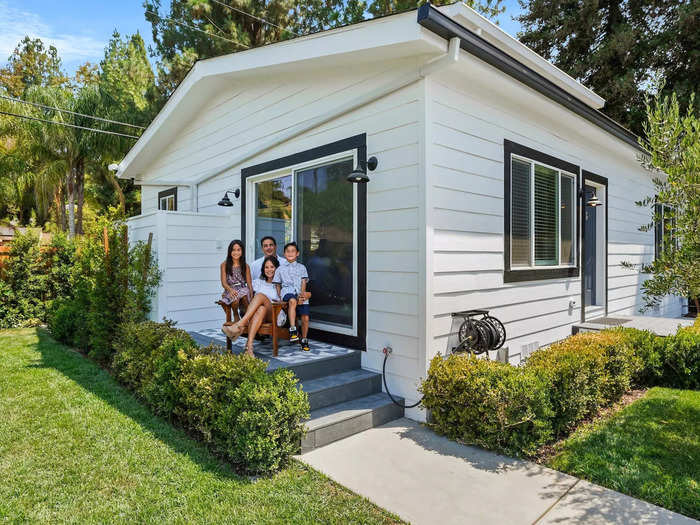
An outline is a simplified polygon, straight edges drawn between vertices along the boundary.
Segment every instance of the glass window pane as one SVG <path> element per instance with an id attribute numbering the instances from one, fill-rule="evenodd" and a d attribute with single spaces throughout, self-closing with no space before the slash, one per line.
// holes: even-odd
<path id="1" fill-rule="evenodd" d="M 540 165 L 535 164 L 534 197 L 534 221 L 535 265 L 556 265 L 558 252 L 558 207 L 559 203 L 558 186 L 559 175 L 557 171 Z"/>
<path id="2" fill-rule="evenodd" d="M 561 232 L 560 259 L 560 264 L 574 264 L 574 226 L 575 222 L 574 207 L 574 189 L 575 185 L 573 177 L 562 175 L 561 180 L 560 222 Z"/>
<path id="3" fill-rule="evenodd" d="M 531 205 L 531 190 L 530 163 L 525 162 L 514 158 L 511 164 L 511 267 L 531 266 Z"/>
<path id="4" fill-rule="evenodd" d="M 353 194 L 355 185 L 348 183 L 346 177 L 353 169 L 353 159 L 347 159 L 322 166 L 297 171 L 296 213 L 297 241 L 301 250 L 300 261 L 306 265 L 309 274 L 312 297 L 310 302 L 311 320 L 349 327 L 353 326 Z"/>
<path id="5" fill-rule="evenodd" d="M 255 237 L 255 259 L 263 255 L 260 244 L 262 237 L 269 236 L 275 238 L 280 254 L 284 244 L 292 240 L 292 178 L 290 175 L 262 182 L 256 184 Z"/>

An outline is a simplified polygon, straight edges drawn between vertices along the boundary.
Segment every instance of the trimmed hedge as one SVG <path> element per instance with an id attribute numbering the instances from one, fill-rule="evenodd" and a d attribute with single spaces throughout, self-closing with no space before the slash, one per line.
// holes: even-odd
<path id="1" fill-rule="evenodd" d="M 249 356 L 228 354 L 219 346 L 211 346 L 200 349 L 188 334 L 169 323 L 148 322 L 128 323 L 121 326 L 114 344 L 113 371 L 118 380 L 131 389 L 159 414 L 176 421 L 199 436 L 244 473 L 271 473 L 281 468 L 298 449 L 304 431 L 303 422 L 308 416 L 309 408 L 307 394 L 297 388 L 297 379 L 290 370 L 278 370 L 270 374 L 266 373 L 267 363 Z"/>
<path id="2" fill-rule="evenodd" d="M 680 328 L 674 336 L 660 337 L 649 332 L 626 328 L 617 328 L 595 333 L 581 333 L 533 353 L 522 366 L 517 367 L 464 355 L 436 356 L 431 363 L 427 378 L 421 386 L 424 406 L 430 410 L 431 426 L 440 433 L 467 443 L 515 455 L 531 455 L 542 445 L 566 434 L 584 419 L 596 413 L 600 407 L 613 403 L 634 386 L 661 386 L 696 389 L 700 388 L 700 319 L 691 327 Z"/>
<path id="3" fill-rule="evenodd" d="M 523 367 L 546 378 L 549 385 L 549 392 L 554 412 L 552 422 L 555 438 L 566 433 L 582 420 L 602 407 L 618 400 L 630 388 L 633 380 L 641 367 L 640 360 L 636 355 L 633 347 L 625 334 L 614 329 L 597 333 L 581 333 L 566 339 L 547 348 L 538 350 L 529 357 Z"/>
<path id="4" fill-rule="evenodd" d="M 421 388 L 424 395 L 423 404 L 431 410 L 432 426 L 436 431 L 468 444 L 472 444 L 513 454 L 532 453 L 551 438 L 551 404 L 547 391 L 548 385 L 544 379 L 506 364 L 482 359 L 466 355 L 452 355 L 444 360 L 438 355 L 431 361 L 428 376 Z"/>

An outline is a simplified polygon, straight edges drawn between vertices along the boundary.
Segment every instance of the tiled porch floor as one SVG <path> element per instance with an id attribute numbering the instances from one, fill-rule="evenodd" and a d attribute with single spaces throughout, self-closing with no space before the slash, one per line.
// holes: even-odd
<path id="1" fill-rule="evenodd" d="M 272 340 L 268 337 L 264 342 L 254 341 L 254 351 L 256 356 L 269 362 L 268 371 L 280 367 L 290 367 L 323 360 L 331 359 L 356 352 L 358 351 L 353 349 L 309 339 L 311 351 L 303 352 L 298 344 L 291 344 L 287 341 L 279 340 L 278 356 L 273 358 Z M 219 327 L 188 332 L 199 345 L 204 346 L 214 343 L 226 347 L 226 338 Z M 243 353 L 247 340 L 243 335 L 233 343 L 232 351 L 236 353 Z"/>

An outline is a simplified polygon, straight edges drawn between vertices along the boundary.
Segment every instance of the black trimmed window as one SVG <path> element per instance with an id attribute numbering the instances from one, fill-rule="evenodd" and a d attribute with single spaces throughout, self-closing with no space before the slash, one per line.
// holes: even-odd
<path id="1" fill-rule="evenodd" d="M 505 206 L 504 210 L 505 252 L 505 264 L 504 281 L 507 282 L 577 276 L 579 264 L 577 241 L 578 237 L 578 207 L 579 167 L 565 161 L 506 140 L 504 144 Z"/>
<path id="2" fill-rule="evenodd" d="M 672 207 L 664 204 L 654 204 L 654 211 L 655 253 L 655 259 L 659 258 L 663 252 L 667 249 L 676 247 L 676 240 L 674 232 L 675 228 L 675 215 Z"/>
<path id="3" fill-rule="evenodd" d="M 162 191 L 158 193 L 158 210 L 177 211 L 177 186 L 169 189 Z"/>

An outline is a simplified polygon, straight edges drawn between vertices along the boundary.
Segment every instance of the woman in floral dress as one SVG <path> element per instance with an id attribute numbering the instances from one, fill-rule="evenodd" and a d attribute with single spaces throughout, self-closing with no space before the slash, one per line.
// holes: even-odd
<path id="1" fill-rule="evenodd" d="M 221 283 L 224 289 L 221 299 L 224 303 L 230 305 L 236 301 L 238 301 L 239 312 L 243 315 L 247 308 L 252 295 L 251 273 L 249 266 L 245 260 L 245 250 L 242 241 L 238 240 L 234 240 L 228 245 L 227 257 L 225 261 L 220 264 L 220 273 Z"/>

